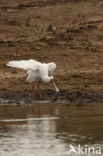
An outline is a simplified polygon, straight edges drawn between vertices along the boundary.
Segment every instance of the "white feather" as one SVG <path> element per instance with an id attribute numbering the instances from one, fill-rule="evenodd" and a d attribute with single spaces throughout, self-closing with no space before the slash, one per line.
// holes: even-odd
<path id="1" fill-rule="evenodd" d="M 56 68 L 56 64 L 53 62 L 49 63 L 48 64 L 48 71 L 51 73 L 53 73 Z"/>
<path id="2" fill-rule="evenodd" d="M 38 66 L 40 63 L 32 59 L 29 60 L 25 60 L 15 61 L 11 61 L 7 63 L 7 67 L 8 66 L 19 68 L 26 70 L 32 69 L 30 70 L 35 70 L 39 67 Z"/>
<path id="3" fill-rule="evenodd" d="M 29 60 L 25 60 L 15 61 L 11 61 L 6 64 L 8 66 L 19 68 L 26 70 L 27 70 L 27 74 L 28 74 L 26 81 L 29 82 L 39 81 L 43 81 L 47 83 L 49 83 L 53 78 L 53 76 L 49 76 L 48 74 L 52 72 L 54 72 L 54 71 L 56 68 L 56 64 L 52 62 L 47 64 L 45 63 L 41 63 L 35 60 L 31 59 Z M 56 86 L 55 84 L 54 86 Z"/>
<path id="4" fill-rule="evenodd" d="M 56 64 L 52 62 L 53 63 L 47 63 L 49 64 L 43 63 L 41 63 L 35 60 L 31 59 L 29 60 L 25 60 L 15 61 L 11 61 L 7 63 L 7 66 L 15 67 L 16 68 L 20 68 L 26 70 L 27 70 L 28 77 L 27 77 L 26 81 L 28 82 L 39 81 L 41 80 L 45 82 L 49 82 L 51 80 L 49 79 L 54 77 L 50 77 L 48 76 L 48 72 L 53 72 L 55 70 L 56 66 Z"/>

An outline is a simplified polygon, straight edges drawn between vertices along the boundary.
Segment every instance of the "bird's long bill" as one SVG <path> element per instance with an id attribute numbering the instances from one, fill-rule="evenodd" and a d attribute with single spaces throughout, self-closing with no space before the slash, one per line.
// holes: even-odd
<path id="1" fill-rule="evenodd" d="M 59 92 L 60 91 L 57 87 L 53 79 L 52 82 L 56 90 L 56 92 Z"/>

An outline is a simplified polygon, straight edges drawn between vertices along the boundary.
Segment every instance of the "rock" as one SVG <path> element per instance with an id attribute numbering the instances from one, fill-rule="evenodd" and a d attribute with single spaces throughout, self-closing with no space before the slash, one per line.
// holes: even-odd
<path id="1" fill-rule="evenodd" d="M 37 51 L 38 50 L 42 49 L 40 47 L 36 47 Z"/>
<path id="2" fill-rule="evenodd" d="M 51 25 L 48 26 L 48 31 L 56 31 L 56 27 L 54 27 Z"/>

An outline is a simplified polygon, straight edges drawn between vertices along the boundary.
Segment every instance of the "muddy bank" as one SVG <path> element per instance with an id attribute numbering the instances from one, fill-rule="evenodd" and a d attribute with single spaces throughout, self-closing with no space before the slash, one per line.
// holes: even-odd
<path id="1" fill-rule="evenodd" d="M 5 100 L 5 99 L 17 102 L 23 99 L 29 103 L 31 103 L 31 85 L 28 85 L 25 81 L 26 76 L 26 72 L 22 70 L 8 67 L 7 68 L 5 64 L 9 61 L 14 60 L 31 59 L 31 58 L 41 62 L 54 62 L 58 65 L 54 75 L 57 86 L 60 88 L 61 92 L 57 94 L 54 90 L 52 86 L 47 84 L 42 84 L 41 88 L 43 96 L 43 100 L 58 101 L 62 100 L 71 101 L 75 101 L 81 99 L 87 99 L 95 101 L 102 101 L 103 85 L 103 2 L 99 0 L 77 0 L 79 1 L 73 0 L 51 0 L 53 1 L 45 0 L 30 0 L 28 3 L 28 0 L 24 1 L 10 0 L 9 2 L 6 0 L 2 0 L 0 3 L 0 98 Z M 36 93 L 36 98 L 38 101 L 37 91 Z"/>
<path id="2" fill-rule="evenodd" d="M 59 104 L 63 103 L 68 105 L 75 104 L 79 106 L 80 104 L 80 106 L 92 101 L 96 101 L 103 102 L 103 90 L 99 90 L 98 94 L 95 90 L 87 91 L 83 89 L 75 88 L 74 88 L 70 90 L 60 90 L 59 94 L 54 91 L 49 89 L 44 91 L 42 89 L 42 98 L 40 98 L 37 92 L 35 92 L 35 96 L 33 100 L 31 93 L 27 91 L 21 91 L 23 92 L 17 91 L 13 92 L 7 91 L 6 90 L 2 92 L 0 100 L 0 104 L 9 105 L 16 105 L 18 106 L 26 104 L 28 105 L 38 103 L 38 104 L 47 103 L 59 103 Z"/>

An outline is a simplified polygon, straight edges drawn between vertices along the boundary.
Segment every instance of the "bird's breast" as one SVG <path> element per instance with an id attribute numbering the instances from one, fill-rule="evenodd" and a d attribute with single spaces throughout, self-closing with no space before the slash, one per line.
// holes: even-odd
<path id="1" fill-rule="evenodd" d="M 27 75 L 28 74 L 26 81 L 28 82 L 41 81 L 40 73 L 37 71 L 28 71 Z"/>

